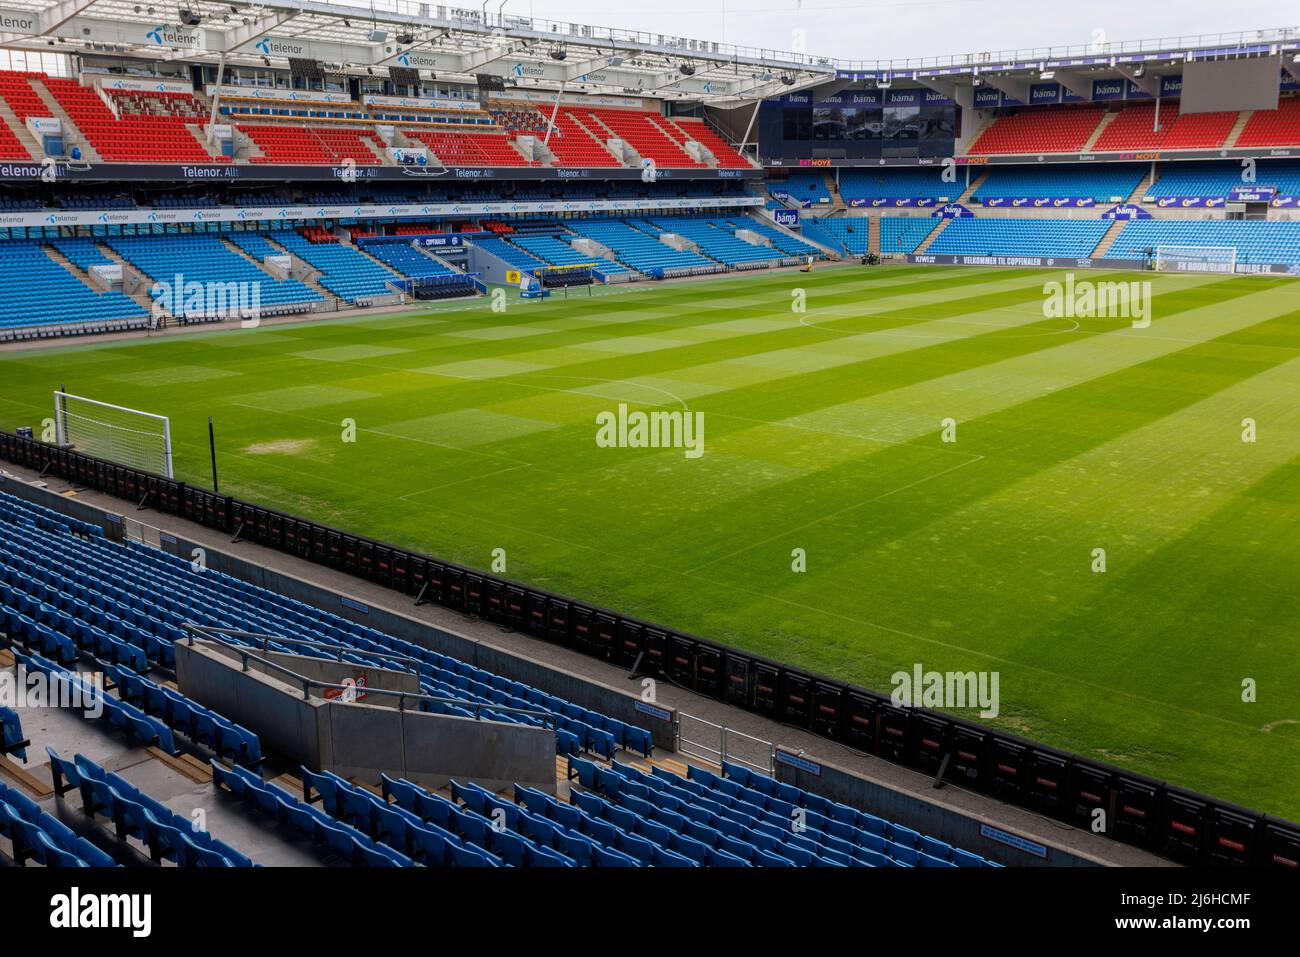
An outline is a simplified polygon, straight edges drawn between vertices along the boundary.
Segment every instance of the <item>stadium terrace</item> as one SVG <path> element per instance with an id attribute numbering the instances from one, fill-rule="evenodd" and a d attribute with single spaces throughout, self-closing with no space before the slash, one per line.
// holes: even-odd
<path id="1" fill-rule="evenodd" d="M 1300 388 L 1300 28 L 860 62 L 697 39 L 395 0 L 384 8 L 278 0 L 142 8 L 119 0 L 9 0 L 0 15 L 0 829 L 0 876 L 30 868 L 133 868 L 157 898 L 92 894 L 95 873 L 42 894 L 40 921 L 166 934 L 194 867 L 295 869 L 257 900 L 317 902 L 316 871 L 349 868 L 326 892 L 379 941 L 377 888 L 349 876 L 370 868 L 599 868 L 602 896 L 649 868 L 885 868 L 960 869 L 960 888 L 876 883 L 928 921 L 959 897 L 970 921 L 1005 912 L 1007 867 L 1033 918 L 1082 924 L 1046 868 L 1216 868 L 1216 881 L 1300 867 L 1300 763 L 1295 762 L 1300 598 L 1297 393 Z M 517 901 L 573 883 L 516 882 Z M 1125 885 L 1142 911 L 1153 888 Z"/>

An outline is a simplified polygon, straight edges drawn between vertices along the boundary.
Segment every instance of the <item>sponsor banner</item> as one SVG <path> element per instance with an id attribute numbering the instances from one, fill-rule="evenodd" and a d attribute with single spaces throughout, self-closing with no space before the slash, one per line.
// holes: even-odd
<path id="1" fill-rule="evenodd" d="M 149 209 L 94 211 L 41 211 L 0 213 L 0 227 L 79 226 L 142 224 L 182 224 L 308 220 L 370 219 L 576 212 L 665 211 L 762 206 L 760 197 L 732 197 L 614 200 L 581 200 L 538 202 L 470 202 L 410 204 L 313 205 L 187 209 Z"/>
<path id="2" fill-rule="evenodd" d="M 823 774 L 821 765 L 805 757 L 778 748 L 775 752 L 775 763 L 782 764 L 804 771 L 819 777 Z"/>
<path id="3" fill-rule="evenodd" d="M 632 97 L 604 96 L 564 95 L 559 98 L 561 103 L 571 105 L 593 104 L 599 106 L 639 109 L 646 105 L 642 99 Z M 490 98 L 497 100 L 553 104 L 556 98 L 553 93 L 542 93 L 517 89 L 509 89 L 503 92 L 493 93 Z M 658 109 L 657 104 L 652 104 L 649 108 Z"/>
<path id="4" fill-rule="evenodd" d="M 987 824 L 981 824 L 980 831 L 982 836 L 1025 852 L 1045 860 L 1048 856 L 1048 852 L 1046 846 Z"/>
<path id="5" fill-rule="evenodd" d="M 127 23 L 118 23 L 117 28 L 119 39 L 146 46 L 161 47 L 202 52 L 207 50 L 206 33 L 202 28 L 171 25 L 170 24 L 142 25 Z"/>
<path id="6" fill-rule="evenodd" d="M 363 64 L 371 62 L 374 55 L 374 47 L 369 45 L 332 42 L 319 42 L 298 38 L 279 38 L 268 36 L 262 36 L 258 39 L 243 44 L 227 52 L 241 53 L 266 57 L 279 57 L 309 59 L 328 62 L 359 63 Z"/>
<path id="7" fill-rule="evenodd" d="M 1181 75 L 1162 77 L 1160 83 L 1160 93 L 1162 97 L 1181 97 Z"/>
<path id="8" fill-rule="evenodd" d="M 958 203 L 947 203 L 931 214 L 933 217 L 946 218 L 973 218 L 974 214 L 969 208 L 962 204 Z"/>
<path id="9" fill-rule="evenodd" d="M 33 117 L 27 117 L 26 126 L 38 138 L 45 135 L 59 135 L 62 131 L 60 119 L 53 117 Z"/>
<path id="10" fill-rule="evenodd" d="M 122 77 L 103 74 L 83 73 L 79 81 L 84 85 L 98 86 L 107 91 L 189 94 L 193 93 L 193 85 L 187 82 L 139 77 Z"/>
<path id="11" fill-rule="evenodd" d="M 436 110 L 469 111 L 479 112 L 483 109 L 477 101 L 425 98 L 399 97 L 376 95 L 364 95 L 361 100 L 364 105 L 382 108 L 414 108 Z"/>
<path id="12" fill-rule="evenodd" d="M 1063 257 L 1013 256 L 962 255 L 941 254 L 907 254 L 908 263 L 943 265 L 1000 266 L 1082 269 L 1096 268 L 1106 270 L 1142 270 L 1147 266 L 1144 260 L 1073 258 Z"/>
<path id="13" fill-rule="evenodd" d="M 1113 207 L 1102 214 L 1103 219 L 1120 219 L 1124 220 L 1139 219 L 1152 219 L 1150 212 L 1140 206 L 1134 204 L 1122 203 Z"/>
<path id="14" fill-rule="evenodd" d="M 1149 99 L 1152 97 L 1133 81 L 1130 80 L 1125 83 L 1125 99 Z"/>
<path id="15" fill-rule="evenodd" d="M 448 57 L 440 58 L 427 50 L 408 49 L 401 52 L 395 57 L 394 61 L 400 68 L 417 69 L 440 70 L 445 69 L 450 61 Z"/>
<path id="16" fill-rule="evenodd" d="M 1144 202 L 1153 201 L 1157 208 L 1218 208 L 1224 206 L 1227 200 L 1222 196 L 1200 196 L 1188 197 L 1176 196 L 1174 197 L 1144 197 Z"/>
<path id="17" fill-rule="evenodd" d="M 1093 80 L 1092 99 L 1098 101 L 1120 100 L 1124 98 L 1125 88 L 1125 80 L 1117 78 L 1109 79 Z"/>
<path id="18" fill-rule="evenodd" d="M 800 220 L 800 214 L 798 210 L 790 209 L 778 209 L 772 211 L 774 222 L 778 225 L 790 228 L 798 228 Z"/>
<path id="19" fill-rule="evenodd" d="M 1273 208 L 1295 208 L 1300 206 L 1300 197 L 1293 196 L 1285 196 L 1275 197 L 1270 204 Z"/>
<path id="20" fill-rule="evenodd" d="M 36 35 L 42 32 L 38 22 L 39 14 L 34 11 L 23 11 L 0 8 L 0 33 L 11 33 L 29 35 Z"/>
<path id="21" fill-rule="evenodd" d="M 1277 192 L 1276 187 L 1268 186 L 1261 186 L 1257 187 L 1238 187 L 1231 190 L 1227 199 L 1232 202 L 1268 202 L 1272 200 Z"/>
<path id="22" fill-rule="evenodd" d="M 96 182 L 147 181 L 152 182 L 218 180 L 265 181 L 271 182 L 341 180 L 345 174 L 343 167 L 325 164 L 313 165 L 247 164 L 137 164 L 119 163 L 79 164 L 50 160 L 46 162 L 0 161 L 0 181 L 61 181 Z M 359 180 L 381 180 L 407 182 L 430 180 L 442 183 L 454 181 L 585 180 L 596 181 L 641 180 L 642 172 L 639 168 L 583 169 L 537 167 L 438 167 L 414 168 L 359 165 L 345 173 Z M 706 168 L 674 169 L 659 167 L 656 171 L 657 180 L 760 179 L 764 173 L 758 169 L 714 169 Z"/>
<path id="23" fill-rule="evenodd" d="M 399 164 L 408 163 L 427 164 L 429 159 L 428 149 L 424 147 L 408 147 L 387 147 L 386 152 L 390 159 Z"/>
<path id="24" fill-rule="evenodd" d="M 337 104 L 345 104 L 356 105 L 350 94 L 337 92 L 282 89 L 276 88 L 235 86 L 223 85 L 219 88 L 210 84 L 205 90 L 209 97 L 219 93 L 222 99 L 259 99 L 292 101 L 308 103 Z"/>
<path id="25" fill-rule="evenodd" d="M 846 90 L 823 98 L 817 101 L 816 106 L 835 106 L 855 108 L 863 108 L 880 107 L 882 99 L 882 91 L 878 90 L 862 91 Z"/>
<path id="26" fill-rule="evenodd" d="M 908 208 L 926 208 L 936 206 L 937 200 L 932 197 L 879 197 L 867 199 L 856 198 L 848 202 L 849 206 L 855 208 L 878 208 L 885 207 Z"/>
<path id="27" fill-rule="evenodd" d="M 1043 83 L 1030 85 L 1030 105 L 1057 104 L 1061 101 L 1061 88 L 1059 84 L 1053 83 Z"/>
<path id="28" fill-rule="evenodd" d="M 782 95 L 778 100 L 781 105 L 786 106 L 804 107 L 811 106 L 813 101 L 811 92 L 800 92 Z"/>
<path id="29" fill-rule="evenodd" d="M 1239 274 L 1282 274 L 1300 276 L 1300 264 L 1268 263 L 1239 263 L 1235 267 L 1235 272 Z"/>
<path id="30" fill-rule="evenodd" d="M 642 701 L 636 701 L 633 708 L 638 712 L 655 718 L 665 722 L 672 722 L 674 713 L 670 710 Z"/>
<path id="31" fill-rule="evenodd" d="M 884 106 L 889 107 L 910 106 L 914 107 L 921 105 L 921 89 L 903 89 L 891 88 L 885 91 Z"/>
<path id="32" fill-rule="evenodd" d="M 974 90 L 974 97 L 973 104 L 975 108 L 992 108 L 996 107 L 1000 104 L 1001 96 L 1001 92 L 994 88 L 983 86 Z"/>
<path id="33" fill-rule="evenodd" d="M 981 205 L 987 208 L 1090 208 L 1096 206 L 1096 200 L 1091 197 L 990 197 L 981 200 Z"/>

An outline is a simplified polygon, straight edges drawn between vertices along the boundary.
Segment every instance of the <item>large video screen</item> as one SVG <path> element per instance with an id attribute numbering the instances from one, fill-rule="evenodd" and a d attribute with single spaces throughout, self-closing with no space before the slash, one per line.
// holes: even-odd
<path id="1" fill-rule="evenodd" d="M 932 91 L 918 89 L 846 91 L 820 99 L 811 93 L 794 93 L 764 103 L 760 109 L 759 139 L 761 155 L 767 159 L 858 159 L 944 157 L 952 155 L 958 123 L 958 107 L 950 100 Z"/>

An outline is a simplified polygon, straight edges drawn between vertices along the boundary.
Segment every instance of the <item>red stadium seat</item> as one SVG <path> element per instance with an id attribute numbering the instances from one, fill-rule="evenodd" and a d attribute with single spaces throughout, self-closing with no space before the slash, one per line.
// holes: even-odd
<path id="1" fill-rule="evenodd" d="M 968 151 L 972 155 L 1064 152 L 1081 152 L 1100 122 L 1103 112 L 1101 108 L 1090 106 L 1075 107 L 1047 107 L 1031 108 L 1011 115 L 999 117 L 979 135 Z"/>

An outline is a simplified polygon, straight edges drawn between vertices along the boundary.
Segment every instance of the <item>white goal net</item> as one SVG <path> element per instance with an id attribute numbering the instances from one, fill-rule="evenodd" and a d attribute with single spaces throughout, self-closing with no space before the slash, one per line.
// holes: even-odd
<path id="1" fill-rule="evenodd" d="M 60 446 L 137 469 L 169 477 L 173 476 L 169 418 L 162 416 L 111 404 L 55 390 L 55 421 L 57 442 Z"/>
<path id="2" fill-rule="evenodd" d="M 1212 273 L 1234 273 L 1237 260 L 1237 247 L 1160 245 L 1156 248 L 1155 267 L 1157 271 L 1197 272 Z"/>

